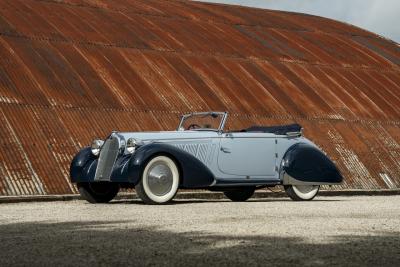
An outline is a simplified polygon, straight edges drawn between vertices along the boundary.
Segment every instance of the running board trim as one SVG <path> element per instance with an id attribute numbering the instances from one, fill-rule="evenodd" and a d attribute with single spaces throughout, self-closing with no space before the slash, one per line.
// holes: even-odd
<path id="1" fill-rule="evenodd" d="M 269 185 L 273 186 L 277 185 L 282 184 L 281 180 L 259 180 L 255 181 L 231 179 L 227 180 L 223 179 L 225 180 L 216 180 L 216 183 L 211 187 L 220 187 L 233 186 L 231 187 L 238 186 L 264 186 Z"/>

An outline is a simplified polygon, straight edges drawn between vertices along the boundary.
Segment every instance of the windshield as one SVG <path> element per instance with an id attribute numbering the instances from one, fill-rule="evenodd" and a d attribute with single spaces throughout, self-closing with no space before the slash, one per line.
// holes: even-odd
<path id="1" fill-rule="evenodd" d="M 196 113 L 185 115 L 182 118 L 178 130 L 207 130 L 222 131 L 228 113 L 218 112 L 209 112 L 207 113 Z"/>

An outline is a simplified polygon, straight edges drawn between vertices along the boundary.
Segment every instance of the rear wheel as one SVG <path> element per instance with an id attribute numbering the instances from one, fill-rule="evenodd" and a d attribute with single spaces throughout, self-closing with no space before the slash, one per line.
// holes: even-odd
<path id="1" fill-rule="evenodd" d="M 287 194 L 292 200 L 297 201 L 309 201 L 315 198 L 315 197 L 318 193 L 320 186 L 318 185 L 288 185 L 284 187 Z"/>
<path id="2" fill-rule="evenodd" d="M 167 203 L 173 199 L 176 194 L 178 190 L 179 182 L 179 172 L 177 167 L 174 161 L 170 158 L 166 156 L 156 156 L 147 163 L 145 167 L 143 172 L 141 181 L 137 184 L 135 188 L 136 192 L 140 199 L 147 204 L 163 204 Z"/>
<path id="3" fill-rule="evenodd" d="M 243 202 L 247 200 L 251 197 L 252 197 L 255 191 L 255 188 L 251 187 L 252 188 L 243 188 L 239 190 L 235 190 L 229 191 L 224 192 L 224 195 L 231 200 L 235 202 Z"/>
<path id="4" fill-rule="evenodd" d="M 77 185 L 81 196 L 86 200 L 91 203 L 106 203 L 111 201 L 117 194 L 119 190 L 119 185 L 115 183 L 107 182 L 87 182 L 85 183 L 78 183 Z"/>

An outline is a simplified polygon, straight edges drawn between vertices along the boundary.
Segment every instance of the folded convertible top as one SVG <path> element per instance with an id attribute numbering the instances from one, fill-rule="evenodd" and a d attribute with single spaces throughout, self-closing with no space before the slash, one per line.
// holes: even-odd
<path id="1" fill-rule="evenodd" d="M 242 132 L 254 132 L 273 133 L 279 135 L 285 135 L 290 132 L 300 132 L 302 128 L 302 126 L 298 124 L 289 124 L 291 125 L 273 126 L 253 126 L 249 128 L 242 130 Z"/>

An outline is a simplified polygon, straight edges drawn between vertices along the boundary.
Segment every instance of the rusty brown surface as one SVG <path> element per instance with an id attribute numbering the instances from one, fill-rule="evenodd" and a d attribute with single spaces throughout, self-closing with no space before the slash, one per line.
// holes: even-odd
<path id="1" fill-rule="evenodd" d="M 98 0 L 0 0 L 0 195 L 25 195 L 75 193 L 76 189 L 69 183 L 68 168 L 73 155 L 95 137 L 105 137 L 111 130 L 130 131 L 175 129 L 179 114 L 191 111 L 225 110 L 231 113 L 229 128 L 240 128 L 255 124 L 277 124 L 299 122 L 305 127 L 305 133 L 335 160 L 345 177 L 345 183 L 334 189 L 354 188 L 363 189 L 400 188 L 400 46 L 367 31 L 342 23 L 323 18 L 300 14 L 187 1 L 133 0 L 102 1 Z"/>

